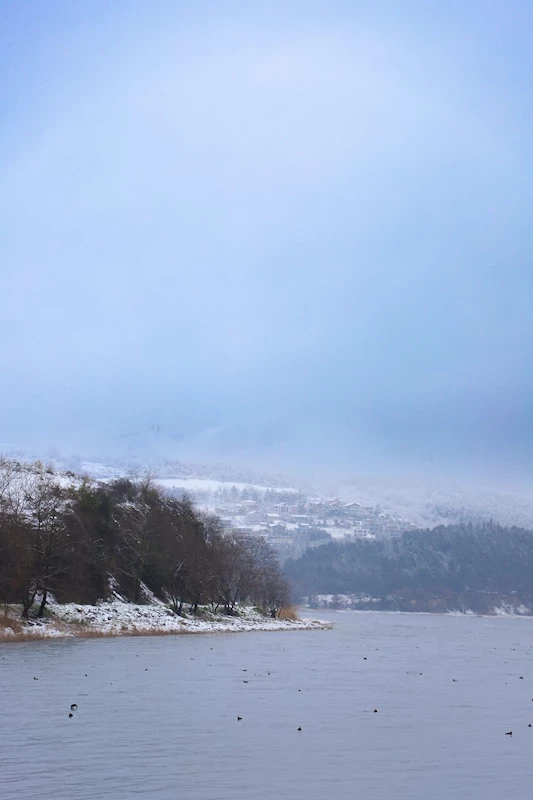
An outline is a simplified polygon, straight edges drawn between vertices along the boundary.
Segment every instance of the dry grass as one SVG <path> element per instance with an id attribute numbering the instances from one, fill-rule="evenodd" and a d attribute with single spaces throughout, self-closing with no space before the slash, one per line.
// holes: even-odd
<path id="1" fill-rule="evenodd" d="M 10 617 L 4 614 L 0 619 L 0 636 L 5 636 L 6 638 L 13 637 L 13 635 L 5 631 L 9 630 L 13 632 L 13 634 L 22 634 L 24 631 L 24 625 L 17 619 Z"/>
<path id="2" fill-rule="evenodd" d="M 18 616 L 9 616 L 5 613 L 0 619 L 0 643 L 7 643 L 23 642 L 41 640 L 47 637 L 31 632 L 27 625 L 22 622 Z"/>
<path id="3" fill-rule="evenodd" d="M 282 609 L 279 615 L 279 619 L 282 620 L 298 621 L 299 619 L 296 606 L 291 605 L 286 607 Z"/>

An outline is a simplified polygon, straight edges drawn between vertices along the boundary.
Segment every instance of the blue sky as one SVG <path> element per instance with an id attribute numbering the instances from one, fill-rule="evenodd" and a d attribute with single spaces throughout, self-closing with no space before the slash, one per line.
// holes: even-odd
<path id="1" fill-rule="evenodd" d="M 329 469 L 423 468 L 429 457 L 444 467 L 527 471 L 533 455 L 532 400 L 532 128 L 533 8 L 529 2 L 212 2 L 59 2 L 0 2 L 1 97 L 0 102 L 0 310 L 4 335 L 1 342 L 0 440 L 103 452 L 116 446 L 115 437 L 156 424 L 175 455 Z"/>

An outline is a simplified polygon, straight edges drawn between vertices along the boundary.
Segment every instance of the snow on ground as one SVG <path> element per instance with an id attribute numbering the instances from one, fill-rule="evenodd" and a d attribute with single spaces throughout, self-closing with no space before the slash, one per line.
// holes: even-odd
<path id="1" fill-rule="evenodd" d="M 28 510 L 31 504 L 29 498 L 38 496 L 39 488 L 49 485 L 59 486 L 64 489 L 72 486 L 79 487 L 82 482 L 82 477 L 74 474 L 56 473 L 38 464 L 26 464 L 0 459 L 0 495 L 7 508 L 19 511 Z"/>
<path id="2" fill-rule="evenodd" d="M 106 482 L 125 476 L 119 469 L 113 469 L 89 462 L 83 462 L 80 466 L 80 473 L 55 471 L 51 472 L 48 468 L 30 463 L 5 462 L 0 464 L 0 485 L 6 482 L 8 474 L 10 478 L 10 485 L 27 493 L 32 486 L 40 479 L 50 476 L 54 483 L 64 488 L 72 486 L 78 487 L 82 482 L 84 473 L 97 481 Z M 297 493 L 297 489 L 289 487 L 270 487 L 262 485 L 249 483 L 224 481 L 207 478 L 163 478 L 155 477 L 153 481 L 165 489 L 182 489 L 191 493 L 202 492 L 217 492 L 234 488 L 240 491 L 247 489 L 264 493 L 271 491 L 290 493 Z"/>
<path id="3" fill-rule="evenodd" d="M 314 619 L 296 620 L 281 620 L 265 617 L 249 608 L 239 608 L 239 616 L 228 616 L 211 614 L 204 610 L 198 617 L 179 617 L 163 605 L 137 605 L 116 600 L 95 605 L 67 604 L 51 604 L 50 609 L 52 616 L 42 621 L 32 620 L 23 626 L 22 635 L 40 638 L 73 637 L 80 635 L 110 635 L 154 633 L 199 633 L 296 630 L 330 628 L 331 624 Z M 0 631 L 6 636 L 18 637 L 14 630 L 6 626 Z"/>
<path id="4" fill-rule="evenodd" d="M 313 609 L 319 609 L 341 611 L 353 611 L 359 613 L 369 613 L 368 609 L 359 609 L 360 604 L 380 603 L 383 598 L 366 595 L 335 594 L 319 594 L 313 596 Z M 500 606 L 492 608 L 492 614 L 478 614 L 470 609 L 438 612 L 404 611 L 386 611 L 382 613 L 416 613 L 439 614 L 443 613 L 456 616 L 472 615 L 481 616 L 492 616 L 533 617 L 533 609 L 522 604 L 518 605 L 504 603 Z"/>

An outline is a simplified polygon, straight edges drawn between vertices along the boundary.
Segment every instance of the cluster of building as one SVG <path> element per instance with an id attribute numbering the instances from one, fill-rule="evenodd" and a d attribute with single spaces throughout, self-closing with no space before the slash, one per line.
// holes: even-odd
<path id="1" fill-rule="evenodd" d="M 416 525 L 378 507 L 369 507 L 356 502 L 345 503 L 338 499 L 307 498 L 295 493 L 294 498 L 280 500 L 274 497 L 275 492 L 269 492 L 251 499 L 246 499 L 235 502 L 218 502 L 212 509 L 220 518 L 225 528 L 240 531 L 249 535 L 262 536 L 277 550 L 282 558 L 297 557 L 308 547 L 323 544 L 334 539 L 373 539 L 385 536 L 395 536 Z"/>

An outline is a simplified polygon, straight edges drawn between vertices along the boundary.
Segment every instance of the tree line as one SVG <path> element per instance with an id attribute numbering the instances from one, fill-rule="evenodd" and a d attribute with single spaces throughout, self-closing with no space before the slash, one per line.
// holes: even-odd
<path id="1" fill-rule="evenodd" d="M 278 489 L 258 489 L 252 486 L 242 488 L 221 486 L 211 490 L 201 489 L 193 489 L 190 493 L 198 501 L 209 501 L 224 504 L 232 503 L 237 504 L 251 500 L 263 506 L 270 506 L 281 503 L 296 507 L 303 512 L 305 508 L 305 496 L 301 492 Z M 179 498 L 189 494 L 189 490 L 185 487 L 178 487 L 168 490 L 169 495 Z"/>
<path id="2" fill-rule="evenodd" d="M 44 616 L 47 601 L 51 594 L 60 602 L 94 603 L 115 593 L 134 603 L 144 602 L 151 593 L 163 600 L 179 615 L 186 608 L 195 614 L 200 605 L 208 605 L 214 611 L 234 612 L 237 602 L 251 602 L 276 617 L 289 600 L 289 589 L 274 551 L 263 538 L 224 531 L 218 518 L 200 514 L 187 498 L 177 499 L 169 497 L 148 478 L 137 480 L 121 478 L 108 483 L 97 483 L 87 479 L 67 480 L 38 464 L 31 467 L 0 459 L 0 601 L 22 605 L 22 617 L 27 618 L 38 598 L 38 616 Z"/>
<path id="3" fill-rule="evenodd" d="M 504 528 L 489 522 L 475 525 L 471 523 L 437 527 L 431 530 L 408 531 L 400 536 L 375 540 L 340 541 L 307 550 L 299 559 L 286 561 L 285 574 L 292 583 L 297 599 L 318 594 L 348 594 L 383 600 L 380 605 L 367 603 L 368 607 L 398 608 L 404 610 L 414 607 L 418 610 L 446 610 L 467 605 L 478 612 L 498 604 L 498 599 L 512 599 L 514 604 L 524 603 L 532 608 L 533 598 L 533 531 L 516 528 Z"/>

